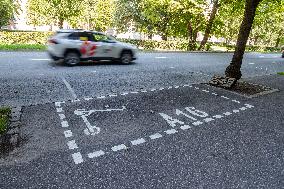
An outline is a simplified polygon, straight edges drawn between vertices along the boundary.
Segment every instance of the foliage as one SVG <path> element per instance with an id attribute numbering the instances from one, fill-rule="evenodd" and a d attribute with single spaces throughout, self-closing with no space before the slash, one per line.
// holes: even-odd
<path id="1" fill-rule="evenodd" d="M 8 25 L 10 20 L 12 20 L 14 18 L 14 14 L 18 12 L 16 11 L 18 7 L 18 2 L 13 0 L 0 0 L 0 29 L 3 26 Z"/>
<path id="2" fill-rule="evenodd" d="M 0 108 L 0 135 L 4 133 L 6 131 L 9 121 L 9 116 L 11 112 L 11 109 L 9 108 Z"/>
<path id="3" fill-rule="evenodd" d="M 1 44 L 0 42 L 0 50 L 11 51 L 29 50 L 30 52 L 30 50 L 34 51 L 39 50 L 39 51 L 46 50 L 46 45 L 36 44 Z"/>
<path id="4" fill-rule="evenodd" d="M 48 37 L 52 35 L 54 33 L 50 32 L 17 32 L 4 31 L 0 32 L 0 43 L 3 44 L 46 44 Z"/>

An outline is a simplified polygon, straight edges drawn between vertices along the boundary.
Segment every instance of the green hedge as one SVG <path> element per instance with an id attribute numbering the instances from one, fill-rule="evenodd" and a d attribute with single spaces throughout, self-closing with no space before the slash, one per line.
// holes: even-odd
<path id="1" fill-rule="evenodd" d="M 8 50 L 19 47 L 18 49 L 25 48 L 25 44 L 28 49 L 43 49 L 43 46 L 35 46 L 38 45 L 45 45 L 48 39 L 54 32 L 49 32 L 27 31 L 16 31 L 2 30 L 0 33 L 0 43 L 5 50 L 4 45 L 8 45 L 15 44 L 21 44 L 22 46 L 17 45 L 13 46 L 10 46 Z M 188 44 L 187 40 L 165 41 L 140 40 L 127 39 L 117 39 L 120 41 L 133 44 L 144 50 L 171 50 L 186 51 Z M 249 51 L 273 52 L 279 52 L 280 48 L 271 47 L 255 46 L 247 46 L 246 50 Z M 214 50 L 213 46 L 222 47 L 228 51 L 233 51 L 236 46 L 219 43 L 214 43 L 208 42 L 206 45 L 206 51 Z M 27 46 L 30 44 L 34 44 L 34 46 Z M 200 44 L 195 44 L 198 46 Z"/>

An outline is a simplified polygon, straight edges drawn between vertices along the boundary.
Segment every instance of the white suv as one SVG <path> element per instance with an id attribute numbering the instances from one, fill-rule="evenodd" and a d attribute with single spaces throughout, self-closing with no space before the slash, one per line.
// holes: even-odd
<path id="1" fill-rule="evenodd" d="M 64 61 L 67 65 L 72 66 L 79 64 L 81 62 L 90 61 L 109 60 L 118 61 L 123 64 L 130 64 L 133 60 L 137 59 L 136 55 L 137 47 L 133 45 L 117 41 L 113 38 L 104 34 L 99 32 L 79 30 L 58 30 L 55 35 L 48 40 L 48 53 L 53 60 L 57 60 L 64 59 Z"/>

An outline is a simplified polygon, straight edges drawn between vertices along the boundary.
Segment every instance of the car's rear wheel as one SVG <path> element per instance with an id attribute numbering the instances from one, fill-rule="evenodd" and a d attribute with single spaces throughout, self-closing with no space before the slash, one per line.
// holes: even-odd
<path id="1" fill-rule="evenodd" d="M 80 58 L 78 54 L 79 53 L 73 52 L 67 52 L 64 58 L 64 61 L 66 65 L 70 66 L 74 66 L 80 63 Z"/>
<path id="2" fill-rule="evenodd" d="M 131 51 L 124 51 L 121 53 L 120 62 L 123 64 L 130 64 L 132 62 L 133 58 Z"/>

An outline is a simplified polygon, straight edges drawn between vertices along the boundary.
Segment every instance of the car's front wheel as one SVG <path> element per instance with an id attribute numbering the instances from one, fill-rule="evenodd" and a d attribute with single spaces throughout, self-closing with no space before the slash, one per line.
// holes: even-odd
<path id="1" fill-rule="evenodd" d="M 121 53 L 120 62 L 123 64 L 130 64 L 132 62 L 133 58 L 131 51 L 124 51 Z"/>
<path id="2" fill-rule="evenodd" d="M 67 52 L 64 58 L 64 61 L 66 65 L 70 66 L 74 66 L 80 63 L 80 58 L 78 54 L 79 53 L 73 52 Z"/>

